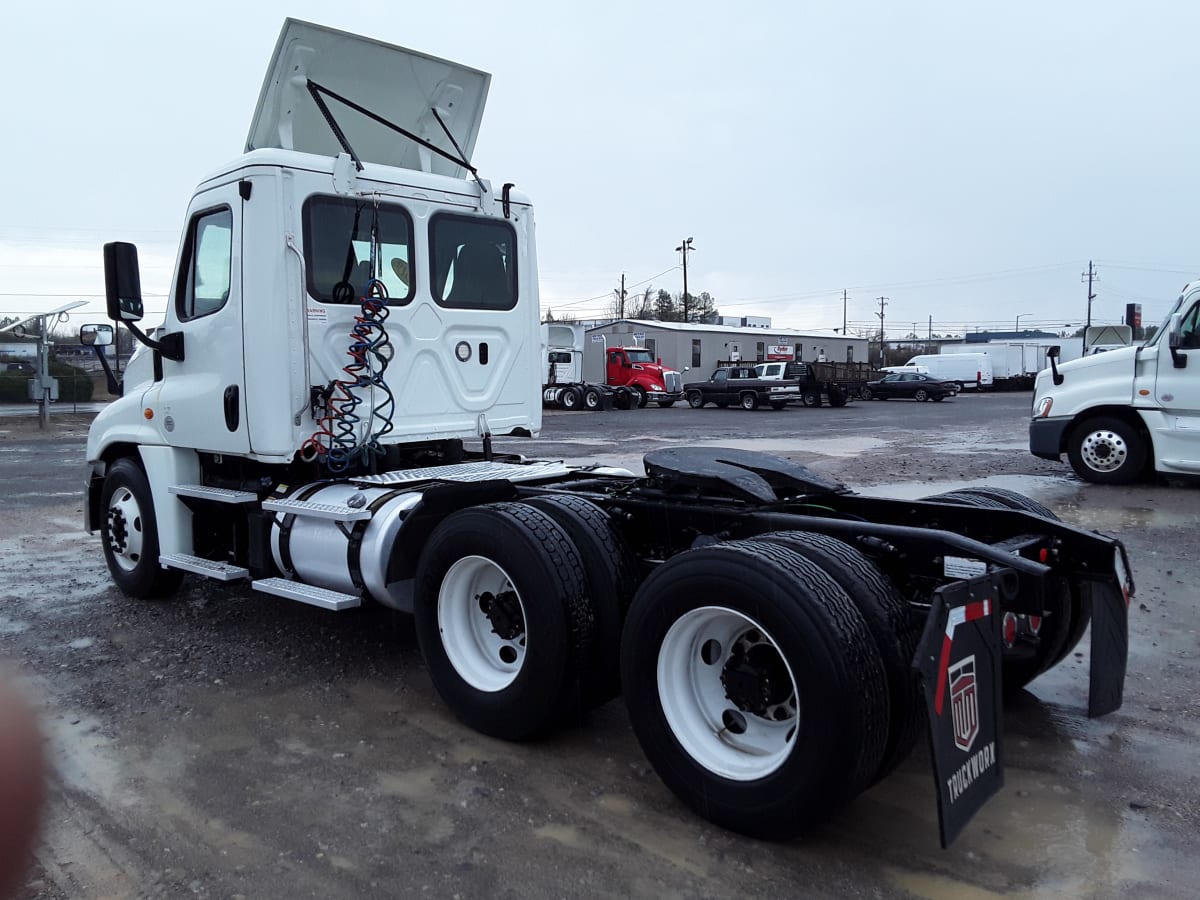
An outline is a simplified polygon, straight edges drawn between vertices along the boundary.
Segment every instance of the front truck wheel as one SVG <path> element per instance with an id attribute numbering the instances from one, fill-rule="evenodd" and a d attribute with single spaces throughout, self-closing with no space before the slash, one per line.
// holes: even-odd
<path id="1" fill-rule="evenodd" d="M 717 825 L 760 838 L 787 839 L 824 819 L 871 783 L 883 755 L 888 731 L 888 689 L 885 673 L 867 626 L 844 590 L 818 566 L 785 546 L 750 540 L 705 547 L 677 555 L 656 569 L 638 590 L 626 622 L 621 652 L 623 690 L 635 735 L 660 777 L 687 805 Z"/>
<path id="2" fill-rule="evenodd" d="M 1095 417 L 1084 421 L 1075 426 L 1068 438 L 1068 458 L 1076 473 L 1086 481 L 1104 484 L 1128 484 L 1138 479 L 1144 469 L 1147 457 L 1147 447 L 1144 439 L 1133 426 L 1122 420 L 1110 417 Z"/>
<path id="3" fill-rule="evenodd" d="M 450 515 L 434 529 L 418 561 L 414 613 L 416 635 L 435 688 L 458 718 L 483 734 L 517 741 L 547 730 L 571 714 L 579 703 L 581 671 L 591 646 L 593 617 L 587 598 L 583 563 L 567 533 L 545 512 L 517 503 L 502 503 L 464 509 Z"/>
<path id="4" fill-rule="evenodd" d="M 706 404 L 702 394 L 698 391 L 691 391 L 687 394 L 686 399 L 690 407 L 694 409 L 700 409 Z"/>
<path id="5" fill-rule="evenodd" d="M 1043 616 L 1004 612 L 1002 619 L 1002 675 L 1004 692 L 1011 693 L 1019 691 L 1041 674 L 1058 663 L 1079 643 L 1090 619 L 1090 608 L 1082 598 L 1079 591 L 1062 578 L 1053 578 L 1046 593 Z M 1020 510 L 1058 521 L 1058 517 L 1042 504 L 1014 491 L 984 486 L 957 490 L 924 499 L 980 508 Z"/>
<path id="6" fill-rule="evenodd" d="M 101 496 L 101 530 L 104 555 L 113 580 L 123 593 L 134 598 L 168 597 L 177 590 L 183 578 L 183 571 L 163 568 L 159 563 L 159 544 L 155 512 L 150 488 L 146 475 L 134 459 L 124 458 L 112 463 L 105 476 Z"/>

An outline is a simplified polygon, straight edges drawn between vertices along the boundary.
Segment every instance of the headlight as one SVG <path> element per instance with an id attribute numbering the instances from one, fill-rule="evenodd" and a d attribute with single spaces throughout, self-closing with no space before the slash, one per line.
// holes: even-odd
<path id="1" fill-rule="evenodd" d="M 1044 418 L 1049 416 L 1053 403 L 1053 398 L 1048 396 L 1041 399 L 1037 405 L 1034 414 L 1034 418 Z"/>
<path id="2" fill-rule="evenodd" d="M 651 391 L 663 391 L 663 387 L 657 384 L 651 384 Z"/>

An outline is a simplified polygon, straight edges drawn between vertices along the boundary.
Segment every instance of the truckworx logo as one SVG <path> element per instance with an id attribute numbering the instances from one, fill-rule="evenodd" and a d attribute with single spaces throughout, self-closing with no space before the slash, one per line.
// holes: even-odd
<path id="1" fill-rule="evenodd" d="M 970 751 L 979 732 L 979 714 L 976 675 L 975 655 L 972 654 L 949 668 L 948 674 L 954 742 L 956 747 L 965 752 Z"/>

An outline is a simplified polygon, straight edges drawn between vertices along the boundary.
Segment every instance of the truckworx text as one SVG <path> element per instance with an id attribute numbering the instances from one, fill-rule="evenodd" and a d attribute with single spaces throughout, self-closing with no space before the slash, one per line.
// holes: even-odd
<path id="1" fill-rule="evenodd" d="M 867 498 L 784 459 L 740 450 L 677 447 L 646 454 L 644 474 L 494 453 L 492 434 L 535 436 L 541 429 L 543 377 L 533 207 L 510 183 L 497 189 L 470 165 L 489 75 L 372 40 L 288 20 L 274 53 L 243 155 L 202 180 L 191 202 L 165 320 L 152 336 L 138 326 L 143 311 L 135 247 L 119 242 L 104 247 L 109 317 L 128 326 L 145 346 L 126 368 L 122 396 L 97 416 L 88 439 L 87 527 L 100 532 L 112 579 L 132 598 L 169 595 L 187 572 L 337 611 L 372 602 L 411 613 L 432 682 L 455 716 L 483 733 L 514 741 L 546 732 L 623 692 L 636 737 L 661 778 L 685 803 L 715 823 L 748 834 L 781 839 L 823 820 L 903 762 L 928 724 L 944 843 L 1002 783 L 1001 691 L 1018 689 L 1067 656 L 1093 622 L 1089 714 L 1107 714 L 1121 704 L 1127 648 L 1128 568 L 1120 542 L 1063 524 L 1034 500 L 984 487 L 913 501 Z M 84 326 L 81 339 L 98 346 L 113 340 L 108 324 Z"/>

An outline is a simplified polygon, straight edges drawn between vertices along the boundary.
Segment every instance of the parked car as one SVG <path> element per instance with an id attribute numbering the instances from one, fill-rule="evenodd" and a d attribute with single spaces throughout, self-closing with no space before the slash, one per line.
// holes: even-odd
<path id="1" fill-rule="evenodd" d="M 953 382 L 944 382 L 925 374 L 906 372 L 890 374 L 879 380 L 868 382 L 861 390 L 862 399 L 876 399 L 907 398 L 923 401 L 929 400 L 940 401 L 947 397 L 954 397 L 959 389 Z"/>
<path id="2" fill-rule="evenodd" d="M 11 375 L 32 375 L 35 371 L 34 367 L 30 363 L 17 361 L 19 362 L 8 362 L 3 364 L 3 373 Z"/>

